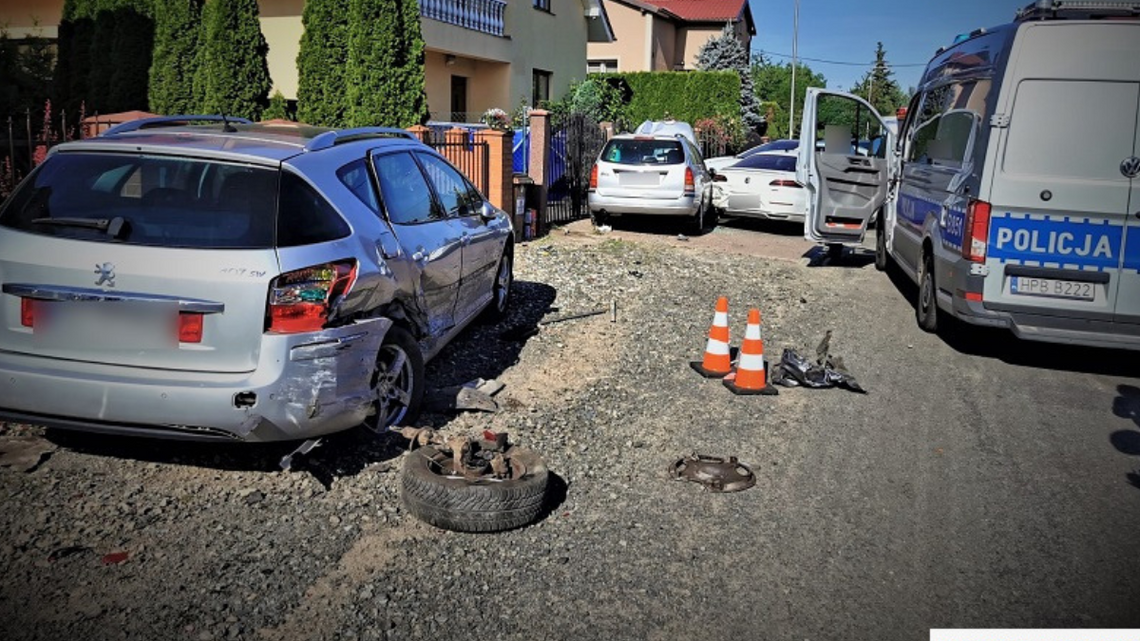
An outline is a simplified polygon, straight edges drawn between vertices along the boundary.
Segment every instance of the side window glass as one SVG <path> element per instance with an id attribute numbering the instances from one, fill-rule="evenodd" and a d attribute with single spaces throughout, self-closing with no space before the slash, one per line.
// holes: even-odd
<path id="1" fill-rule="evenodd" d="M 379 181 L 382 199 L 390 221 L 394 224 L 412 224 L 426 222 L 433 219 L 433 203 L 430 189 L 420 168 L 410 153 L 401 152 L 373 157 L 373 161 Z"/>
<path id="2" fill-rule="evenodd" d="M 470 185 L 457 170 L 435 156 L 427 154 L 419 154 L 419 158 L 424 165 L 426 173 L 434 186 L 438 197 L 447 216 L 454 217 L 474 214 L 473 205 Z"/>
<path id="3" fill-rule="evenodd" d="M 947 85 L 928 92 L 915 122 L 914 136 L 906 159 L 926 164 L 954 167 L 960 167 L 967 159 L 976 132 L 987 116 L 986 101 L 991 85 L 991 80 L 982 80 Z"/>
<path id="4" fill-rule="evenodd" d="M 301 178 L 287 171 L 281 172 L 277 232 L 277 244 L 281 247 L 297 246 L 330 241 L 345 237 L 350 233 L 349 227 L 336 210 L 317 192 Z"/>
<path id="5" fill-rule="evenodd" d="M 860 102 L 843 96 L 825 94 L 820 96 L 817 105 L 817 153 L 867 156 L 871 154 L 869 141 L 882 134 L 882 124 L 874 112 Z"/>
<path id="6" fill-rule="evenodd" d="M 362 202 L 375 213 L 379 214 L 379 202 L 368 175 L 368 169 L 364 159 L 359 159 L 342 167 L 337 171 L 337 175 L 341 182 Z"/>

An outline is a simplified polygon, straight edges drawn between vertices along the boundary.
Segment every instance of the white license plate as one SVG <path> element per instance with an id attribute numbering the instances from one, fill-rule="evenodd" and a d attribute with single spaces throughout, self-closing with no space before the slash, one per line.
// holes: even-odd
<path id="1" fill-rule="evenodd" d="M 1092 283 L 1033 277 L 1013 276 L 1010 280 L 1010 290 L 1012 294 L 1017 295 L 1046 297 L 1090 301 L 1095 300 L 1096 284 Z"/>
<path id="2" fill-rule="evenodd" d="M 88 350 L 139 350 L 175 348 L 178 324 L 177 306 L 163 303 L 136 303 L 124 301 L 68 301 L 42 304 L 43 314 L 37 311 L 34 338 L 42 347 Z"/>
<path id="3" fill-rule="evenodd" d="M 619 174 L 619 183 L 623 186 L 659 186 L 661 179 L 661 174 L 656 172 L 651 173 L 629 172 L 623 172 Z"/>

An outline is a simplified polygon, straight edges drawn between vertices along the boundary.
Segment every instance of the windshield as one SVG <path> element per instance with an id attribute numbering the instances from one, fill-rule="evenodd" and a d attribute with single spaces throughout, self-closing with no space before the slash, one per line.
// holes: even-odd
<path id="1" fill-rule="evenodd" d="M 606 162 L 629 165 L 677 165 L 685 163 L 685 156 L 683 148 L 680 142 L 675 140 L 640 139 L 613 139 L 606 146 L 602 152 L 601 159 Z"/>
<path id="2" fill-rule="evenodd" d="M 43 235 L 89 240 L 154 246 L 204 248 L 267 248 L 273 246 L 279 172 L 269 168 L 174 157 L 95 153 L 61 153 L 48 158 L 20 188 L 0 212 L 0 226 Z M 117 221 L 113 226 L 99 221 Z"/>
<path id="3" fill-rule="evenodd" d="M 777 140 L 753 147 L 739 154 L 739 157 L 744 158 L 760 153 L 775 151 L 793 151 L 799 148 L 799 140 Z"/>

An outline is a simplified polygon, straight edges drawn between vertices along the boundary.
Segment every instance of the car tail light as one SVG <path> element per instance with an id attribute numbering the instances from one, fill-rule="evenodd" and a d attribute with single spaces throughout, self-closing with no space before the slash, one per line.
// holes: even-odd
<path id="1" fill-rule="evenodd" d="M 598 182 L 599 166 L 595 163 L 592 168 L 590 176 L 589 185 L 589 191 L 592 192 L 596 190 Z"/>
<path id="2" fill-rule="evenodd" d="M 982 263 L 986 258 L 991 209 L 991 205 L 985 201 L 971 200 L 968 206 L 965 223 L 964 236 L 962 244 L 962 256 L 970 261 Z"/>
<path id="3" fill-rule="evenodd" d="M 695 194 L 695 184 L 693 171 L 690 167 L 686 167 L 685 171 L 684 188 L 686 195 L 690 195 Z"/>
<path id="4" fill-rule="evenodd" d="M 25 327 L 34 327 L 35 321 L 35 301 L 30 298 L 21 298 L 20 317 L 21 325 Z"/>
<path id="5" fill-rule="evenodd" d="M 178 341 L 184 343 L 201 343 L 202 341 L 204 322 L 204 315 L 201 313 L 185 312 L 179 312 Z"/>
<path id="6" fill-rule="evenodd" d="M 802 186 L 797 182 L 793 180 L 786 180 L 781 179 L 777 180 L 770 181 L 770 186 L 775 187 L 802 188 Z"/>
<path id="7" fill-rule="evenodd" d="M 304 268 L 280 275 L 271 282 L 269 294 L 267 332 L 284 334 L 317 331 L 324 328 L 331 308 L 339 298 L 347 294 L 353 285 L 357 274 L 356 260 L 346 260 Z"/>

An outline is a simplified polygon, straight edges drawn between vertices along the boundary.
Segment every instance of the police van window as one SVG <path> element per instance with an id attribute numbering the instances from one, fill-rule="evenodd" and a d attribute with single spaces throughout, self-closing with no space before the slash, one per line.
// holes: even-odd
<path id="1" fill-rule="evenodd" d="M 1138 100 L 1138 86 L 1134 83 L 1057 80 L 1025 80 L 1018 85 L 1010 115 L 1010 123 L 1002 164 L 1002 172 L 1034 178 L 1045 177 L 1066 177 L 1097 180 L 1124 180 L 1119 167 L 1121 160 L 1132 156 L 1137 125 L 1135 106 Z"/>
<path id="2" fill-rule="evenodd" d="M 944 85 L 926 93 L 915 122 L 915 133 L 906 159 L 921 163 L 952 167 L 959 167 L 965 162 L 970 151 L 970 144 L 987 116 L 986 101 L 992 82 L 988 79 Z"/>

